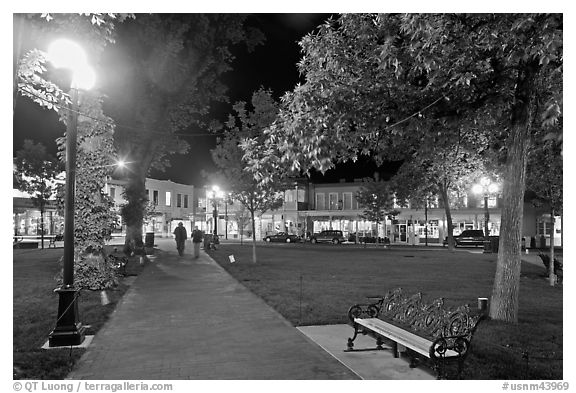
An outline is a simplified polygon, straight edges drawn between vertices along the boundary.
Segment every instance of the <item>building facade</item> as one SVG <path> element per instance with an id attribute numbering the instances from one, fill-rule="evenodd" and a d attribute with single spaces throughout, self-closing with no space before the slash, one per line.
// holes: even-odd
<path id="1" fill-rule="evenodd" d="M 169 180 L 161 180 L 146 178 L 145 184 L 146 194 L 150 204 L 150 208 L 151 212 L 144 222 L 143 232 L 152 232 L 159 236 L 170 236 L 179 222 L 183 223 L 190 234 L 194 224 L 197 219 L 197 204 L 195 201 L 195 190 L 194 186 L 177 183 Z M 120 206 L 126 202 L 123 195 L 126 184 L 125 180 L 110 179 L 107 183 L 104 191 L 113 199 L 115 207 L 119 216 L 119 222 L 122 222 L 122 226 L 118 228 L 117 234 L 122 234 L 125 230 L 125 226 L 120 217 Z"/>
<path id="2" fill-rule="evenodd" d="M 345 236 L 353 238 L 352 235 L 388 238 L 394 243 L 416 244 L 420 243 L 441 244 L 448 234 L 445 208 L 438 198 L 429 201 L 427 208 L 413 208 L 409 205 L 396 203 L 394 207 L 399 213 L 378 224 L 363 218 L 364 209 L 357 202 L 356 195 L 362 186 L 362 181 L 321 184 L 302 182 L 294 185 L 294 189 L 285 190 L 283 206 L 279 209 L 265 213 L 258 217 L 255 230 L 257 239 L 279 232 L 285 232 L 305 236 L 329 229 L 343 230 Z M 529 203 L 525 203 L 522 233 L 527 245 L 541 246 L 542 240 L 549 247 L 551 235 L 554 234 L 554 244 L 561 247 L 563 242 L 561 216 L 555 217 L 554 229 L 551 224 L 550 215 L 546 207 L 539 208 Z M 458 200 L 450 210 L 454 229 L 452 234 L 457 235 L 467 229 L 484 229 L 485 213 L 484 198 L 471 193 Z M 488 226 L 490 235 L 496 236 L 500 234 L 501 210 L 501 199 L 492 195 L 488 200 Z M 227 213 L 223 214 L 224 205 L 220 202 L 218 209 L 218 233 L 221 237 L 226 235 L 223 228 L 234 228 L 234 233 L 238 233 L 238 225 L 235 221 L 237 204 L 228 205 Z M 213 212 L 206 212 L 206 222 L 212 221 L 214 216 Z M 244 225 L 250 226 L 249 221 Z"/>
<path id="3" fill-rule="evenodd" d="M 42 220 L 40 210 L 33 202 L 30 196 L 17 190 L 13 189 L 13 232 L 14 236 L 41 236 Z M 44 235 L 56 235 L 63 234 L 64 219 L 57 206 L 56 200 L 49 200 L 45 206 L 44 221 Z"/>

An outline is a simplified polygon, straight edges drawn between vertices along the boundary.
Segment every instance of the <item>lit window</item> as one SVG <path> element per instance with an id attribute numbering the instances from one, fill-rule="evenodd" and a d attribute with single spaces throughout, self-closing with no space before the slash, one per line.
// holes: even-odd
<path id="1" fill-rule="evenodd" d="M 170 191 L 166 191 L 166 206 L 171 206 L 171 193 Z"/>

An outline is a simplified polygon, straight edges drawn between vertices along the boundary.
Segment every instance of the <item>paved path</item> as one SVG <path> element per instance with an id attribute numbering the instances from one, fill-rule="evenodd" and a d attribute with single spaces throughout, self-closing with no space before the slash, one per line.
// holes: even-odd
<path id="1" fill-rule="evenodd" d="M 154 260 L 134 282 L 107 323 L 99 332 L 67 379 L 187 380 L 234 379 L 256 380 L 359 379 L 356 375 L 302 333 L 233 278 L 203 252 L 197 261 L 190 254 L 178 258 L 172 239 L 156 239 L 161 249 Z"/>

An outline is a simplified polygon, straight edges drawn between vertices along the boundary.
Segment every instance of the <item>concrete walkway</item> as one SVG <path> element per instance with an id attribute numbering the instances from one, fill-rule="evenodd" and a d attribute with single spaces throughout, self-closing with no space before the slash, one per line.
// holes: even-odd
<path id="1" fill-rule="evenodd" d="M 192 380 L 231 379 L 260 380 L 359 379 L 358 375 L 293 326 L 233 278 L 202 251 L 199 259 L 193 259 L 188 248 L 185 257 L 177 257 L 173 239 L 159 239 L 155 242 L 162 249 L 131 286 L 104 327 L 99 331 L 73 371 L 68 375 L 67 379 Z"/>

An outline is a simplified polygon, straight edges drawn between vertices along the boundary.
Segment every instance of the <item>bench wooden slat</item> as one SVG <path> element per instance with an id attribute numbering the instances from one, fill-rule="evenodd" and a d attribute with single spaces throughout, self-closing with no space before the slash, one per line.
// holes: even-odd
<path id="1" fill-rule="evenodd" d="M 417 352 L 427 357 L 429 356 L 430 347 L 432 346 L 433 342 L 403 329 L 399 327 L 376 318 L 356 318 L 354 321 L 360 325 L 365 327 L 375 332 Z M 456 351 L 449 350 L 445 352 L 445 357 L 455 357 L 459 355 Z"/>

